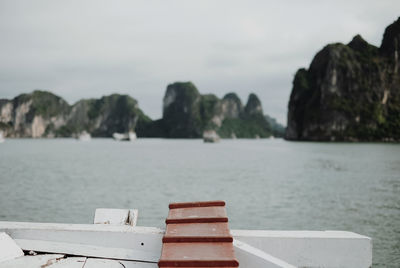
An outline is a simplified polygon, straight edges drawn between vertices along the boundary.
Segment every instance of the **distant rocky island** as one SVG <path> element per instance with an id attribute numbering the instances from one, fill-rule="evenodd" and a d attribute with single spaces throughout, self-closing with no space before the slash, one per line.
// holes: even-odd
<path id="1" fill-rule="evenodd" d="M 400 57 L 400 18 L 385 29 L 381 46 L 379 48 L 367 43 L 360 35 L 356 35 L 350 43 L 346 45 L 339 43 L 328 45 L 316 54 L 308 69 L 298 69 L 293 82 L 293 87 L 288 107 L 288 120 L 285 138 L 289 140 L 328 141 L 400 141 Z"/>
<path id="2" fill-rule="evenodd" d="M 140 109 L 136 100 L 127 95 L 114 94 L 97 99 L 85 99 L 71 105 L 60 97 L 49 92 L 37 90 L 31 93 L 20 95 L 11 100 L 0 99 L 0 129 L 5 137 L 70 137 L 85 131 L 95 137 L 110 137 L 115 133 L 136 132 L 138 137 L 191 138 L 202 138 L 204 133 L 223 138 L 263 138 L 273 136 L 280 137 L 284 136 L 288 140 L 323 141 L 400 141 L 400 18 L 385 29 L 381 46 L 376 47 L 366 42 L 360 35 L 356 35 L 347 45 L 339 43 L 329 44 L 316 54 L 308 69 L 299 69 L 295 75 L 288 107 L 288 120 L 286 129 L 272 118 L 264 114 L 261 102 L 255 94 L 250 94 L 245 105 L 235 93 L 228 93 L 221 99 L 213 94 L 201 94 L 192 82 L 178 82 L 168 85 L 163 101 L 163 114 L 161 119 L 153 120 Z"/>
<path id="3" fill-rule="evenodd" d="M 163 117 L 159 120 L 146 123 L 145 121 L 139 122 L 137 130 L 138 135 L 148 136 L 174 138 L 197 138 L 202 137 L 204 131 L 214 130 L 221 138 L 254 138 L 258 137 L 263 138 L 271 136 L 282 136 L 284 132 L 283 127 L 274 125 L 272 120 L 264 115 L 261 102 L 255 94 L 250 94 L 247 101 L 246 105 L 243 105 L 239 97 L 234 93 L 228 93 L 221 99 L 212 94 L 201 95 L 193 83 L 189 82 L 178 82 L 168 86 L 163 101 Z"/>
<path id="4" fill-rule="evenodd" d="M 204 131 L 215 131 L 222 138 L 250 138 L 276 136 L 281 138 L 284 134 L 284 127 L 278 123 L 272 118 L 263 114 L 261 102 L 255 94 L 251 93 L 245 106 L 235 93 L 226 94 L 222 100 L 213 94 L 201 95 L 193 83 L 189 82 L 176 82 L 168 86 L 163 101 L 163 115 L 161 119 L 153 120 L 140 109 L 136 100 L 128 95 L 115 94 L 96 99 L 85 99 L 70 105 L 62 98 L 50 92 L 37 90 L 31 93 L 20 95 L 11 100 L 0 99 L 0 129 L 4 132 L 6 137 L 30 137 L 35 138 L 70 137 L 85 131 L 89 133 L 94 137 L 110 137 L 115 133 L 125 133 L 133 131 L 140 137 L 189 138 L 201 138 Z"/>

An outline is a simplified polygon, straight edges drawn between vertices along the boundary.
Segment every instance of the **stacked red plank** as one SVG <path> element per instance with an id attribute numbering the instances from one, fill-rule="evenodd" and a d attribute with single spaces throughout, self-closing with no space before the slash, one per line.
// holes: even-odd
<path id="1" fill-rule="evenodd" d="M 208 201 L 206 202 L 174 203 L 169 204 L 170 211 L 166 221 L 167 226 L 163 241 L 162 255 L 158 264 L 159 267 L 223 267 L 227 268 L 240 266 L 234 255 L 233 243 L 233 239 L 229 232 L 227 215 L 224 201 Z"/>

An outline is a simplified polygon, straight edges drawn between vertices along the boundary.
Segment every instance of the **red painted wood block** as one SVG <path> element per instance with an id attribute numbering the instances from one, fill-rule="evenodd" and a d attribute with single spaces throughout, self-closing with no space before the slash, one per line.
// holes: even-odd
<path id="1" fill-rule="evenodd" d="M 225 202 L 220 200 L 215 200 L 217 201 L 204 201 L 192 202 L 174 203 L 169 204 L 169 208 L 172 209 L 180 208 L 197 207 L 201 207 L 220 206 L 225 206 Z"/>
<path id="2" fill-rule="evenodd" d="M 226 212 L 225 207 L 221 206 L 217 206 L 215 207 L 196 207 L 184 208 L 170 209 L 169 214 L 166 220 L 166 224 L 175 223 L 199 223 L 222 222 L 228 222 L 228 220 Z"/>
<path id="3" fill-rule="evenodd" d="M 163 245 L 162 254 L 159 263 L 158 262 L 159 267 L 238 267 L 239 264 L 234 255 L 234 251 L 232 243 L 165 243 Z"/>
<path id="4" fill-rule="evenodd" d="M 164 243 L 179 242 L 233 242 L 233 239 L 229 231 L 228 227 L 228 223 L 222 222 L 218 222 L 216 223 L 201 223 L 167 224 L 166 231 L 163 240 Z"/>

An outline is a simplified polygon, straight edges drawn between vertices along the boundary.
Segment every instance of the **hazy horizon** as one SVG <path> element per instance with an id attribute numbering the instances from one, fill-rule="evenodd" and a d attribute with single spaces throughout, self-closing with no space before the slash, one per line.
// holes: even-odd
<path id="1" fill-rule="evenodd" d="M 229 92 L 236 92 L 245 103 L 250 92 L 256 93 L 263 103 L 264 113 L 276 118 L 279 122 L 286 124 L 287 103 L 289 98 L 293 77 L 298 68 L 308 67 L 314 55 L 327 44 L 336 42 L 347 43 L 358 33 L 372 45 L 380 46 L 384 28 L 397 19 L 400 1 L 337 1 L 330 3 L 312 0 L 299 2 L 259 1 L 234 2 L 230 1 L 122 1 L 75 1 L 61 2 L 48 0 L 32 1 L 15 1 L 5 0 L 0 2 L 0 33 L 3 38 L 0 47 L 0 98 L 12 98 L 22 93 L 27 93 L 37 89 L 48 90 L 62 97 L 71 104 L 82 98 L 96 98 L 113 93 L 128 94 L 137 100 L 141 109 L 153 119 L 160 118 L 162 111 L 162 99 L 167 85 L 176 81 L 192 81 L 202 94 L 212 93 L 220 97 Z"/>

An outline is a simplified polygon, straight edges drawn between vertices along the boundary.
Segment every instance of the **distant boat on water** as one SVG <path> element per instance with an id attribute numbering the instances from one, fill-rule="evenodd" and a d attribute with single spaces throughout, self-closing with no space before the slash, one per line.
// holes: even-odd
<path id="1" fill-rule="evenodd" d="M 90 141 L 91 139 L 91 135 L 86 131 L 81 132 L 79 135 L 78 133 L 77 139 L 80 141 Z"/>
<path id="2" fill-rule="evenodd" d="M 137 136 L 135 132 L 131 131 L 127 132 L 129 133 L 113 133 L 113 138 L 118 141 L 133 141 L 137 139 Z"/>
<path id="3" fill-rule="evenodd" d="M 215 130 L 207 130 L 203 132 L 203 141 L 209 143 L 213 143 L 221 141 L 219 136 L 216 132 Z"/>
<path id="4" fill-rule="evenodd" d="M 2 131 L 0 131 L 0 143 L 3 143 L 5 140 L 5 138 Z"/>

